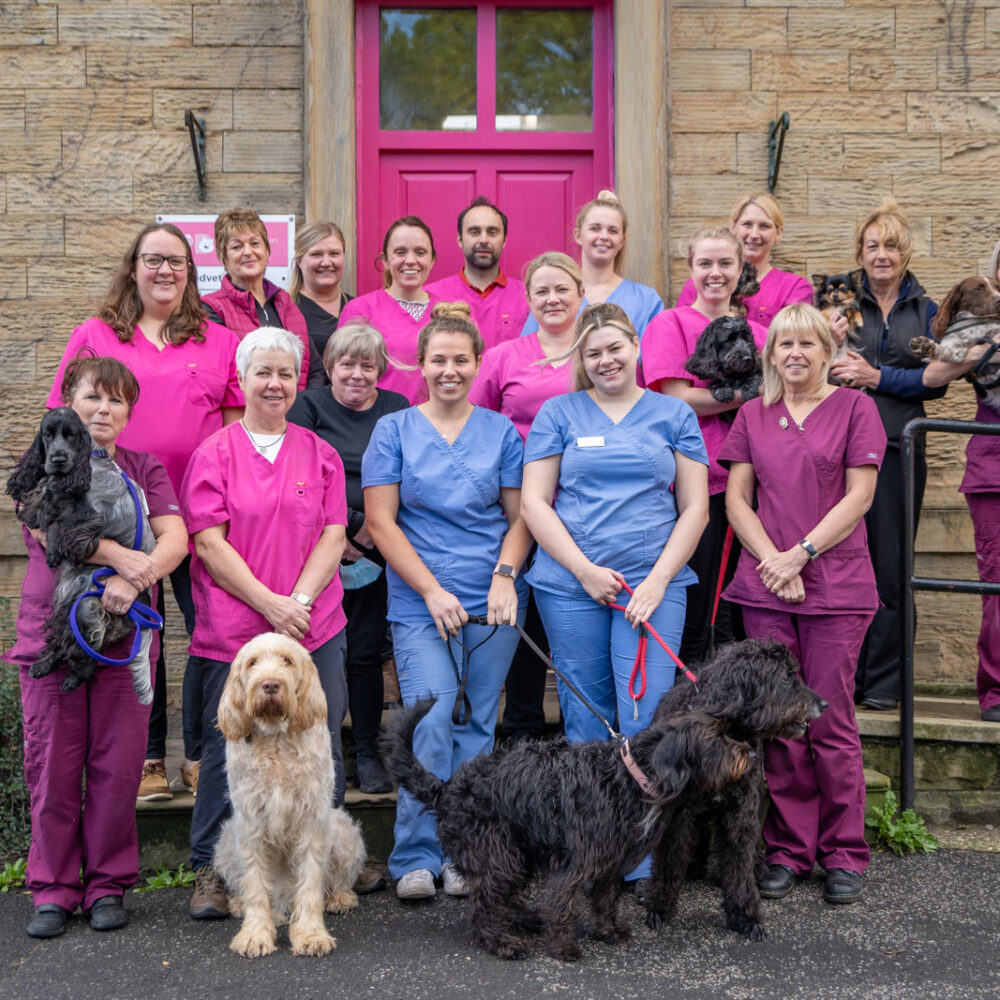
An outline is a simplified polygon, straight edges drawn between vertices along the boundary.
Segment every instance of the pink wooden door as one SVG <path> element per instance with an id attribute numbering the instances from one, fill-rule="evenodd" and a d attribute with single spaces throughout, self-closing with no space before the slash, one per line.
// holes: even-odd
<path id="1" fill-rule="evenodd" d="M 380 286 L 374 264 L 387 226 L 400 215 L 417 214 L 431 226 L 438 255 L 431 281 L 457 271 L 464 262 L 456 241 L 456 215 L 477 195 L 487 196 L 509 216 L 509 230 L 503 265 L 515 277 L 530 258 L 547 249 L 577 250 L 571 235 L 577 209 L 612 179 L 612 52 L 610 0 L 560 0 L 558 9 L 512 0 L 474 3 L 457 0 L 359 0 L 357 10 L 358 240 L 359 293 Z"/>

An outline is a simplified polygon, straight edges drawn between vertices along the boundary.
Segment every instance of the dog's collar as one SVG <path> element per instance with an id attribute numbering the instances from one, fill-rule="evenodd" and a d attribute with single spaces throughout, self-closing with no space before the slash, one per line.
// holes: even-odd
<path id="1" fill-rule="evenodd" d="M 631 752 L 630 744 L 628 738 L 622 737 L 620 744 L 621 756 L 626 768 L 644 793 L 653 800 L 659 798 L 658 793 L 652 782 L 639 766 Z"/>
<path id="2" fill-rule="evenodd" d="M 91 450 L 91 457 L 96 458 L 110 458 L 110 454 L 108 450 L 103 448 L 96 448 Z"/>

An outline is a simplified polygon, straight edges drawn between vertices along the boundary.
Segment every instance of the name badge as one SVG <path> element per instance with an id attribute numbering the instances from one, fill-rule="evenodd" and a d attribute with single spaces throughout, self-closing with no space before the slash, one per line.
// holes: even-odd
<path id="1" fill-rule="evenodd" d="M 589 436 L 587 437 L 577 437 L 577 446 L 581 448 L 605 447 L 605 440 L 603 436 Z"/>

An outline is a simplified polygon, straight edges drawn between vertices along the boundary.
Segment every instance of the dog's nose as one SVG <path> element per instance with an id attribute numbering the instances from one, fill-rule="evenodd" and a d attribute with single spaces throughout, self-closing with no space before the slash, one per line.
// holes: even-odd
<path id="1" fill-rule="evenodd" d="M 264 693 L 269 696 L 273 696 L 278 694 L 281 686 L 279 681 L 270 679 L 267 679 L 261 683 L 261 688 Z"/>

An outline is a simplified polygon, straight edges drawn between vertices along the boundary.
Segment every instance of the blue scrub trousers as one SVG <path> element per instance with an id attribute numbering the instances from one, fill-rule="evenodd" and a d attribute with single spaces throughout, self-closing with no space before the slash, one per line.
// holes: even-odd
<path id="1" fill-rule="evenodd" d="M 633 629 L 622 612 L 597 603 L 589 598 L 568 597 L 536 588 L 535 595 L 555 665 L 586 697 L 597 710 L 623 735 L 632 736 L 649 725 L 661 696 L 673 686 L 676 666 L 652 636 L 648 640 L 646 663 L 646 689 L 643 698 L 635 704 L 628 691 L 638 645 L 639 629 Z M 609 735 L 601 722 L 559 679 L 558 688 L 567 739 L 576 742 L 604 739 Z M 671 584 L 649 622 L 675 653 L 679 649 L 685 618 L 687 585 Z M 651 865 L 647 857 L 627 880 L 650 877 Z M 628 594 L 623 590 L 615 603 L 627 605 Z M 641 677 L 636 677 L 636 689 L 641 688 Z"/>
<path id="2" fill-rule="evenodd" d="M 391 622 L 391 627 L 399 686 L 406 707 L 431 694 L 439 698 L 429 714 L 420 721 L 414 735 L 414 751 L 418 760 L 435 775 L 446 780 L 462 762 L 493 749 L 501 689 L 520 636 L 514 627 L 502 626 L 471 655 L 465 691 L 471 705 L 471 720 L 463 726 L 453 725 L 452 713 L 459 684 L 455 665 L 433 622 L 421 623 Z M 435 830 L 435 814 L 427 810 L 402 787 L 398 791 L 393 849 L 387 864 L 393 879 L 417 869 L 428 869 L 438 877 L 444 860 Z M 489 635 L 493 627 L 469 624 L 462 628 L 460 639 L 470 649 Z M 456 662 L 461 670 L 463 651 L 456 640 L 448 639 Z M 523 624 L 525 610 L 521 607 L 517 619 Z"/>

